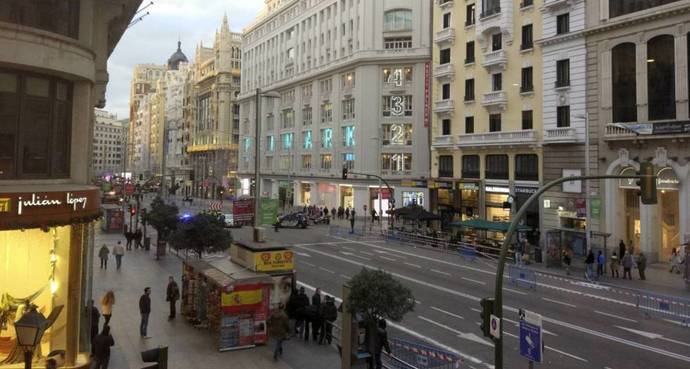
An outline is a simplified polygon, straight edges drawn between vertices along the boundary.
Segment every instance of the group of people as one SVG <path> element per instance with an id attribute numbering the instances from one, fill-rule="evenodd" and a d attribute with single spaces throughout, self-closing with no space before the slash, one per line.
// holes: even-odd
<path id="1" fill-rule="evenodd" d="M 130 231 L 125 232 L 126 246 L 127 250 L 132 250 L 132 244 L 134 244 L 134 247 L 138 249 L 139 248 L 143 248 L 142 240 L 143 236 L 143 231 L 139 228 L 137 228 L 134 232 Z"/>
<path id="2" fill-rule="evenodd" d="M 120 270 L 122 265 L 122 260 L 125 253 L 125 250 L 120 241 L 113 247 L 112 253 L 116 259 L 116 266 L 117 270 Z M 100 268 L 106 270 L 108 266 L 108 260 L 111 252 L 107 245 L 104 243 L 100 249 L 98 254 L 100 261 Z"/>
<path id="3" fill-rule="evenodd" d="M 638 271 L 640 280 L 646 280 L 645 272 L 647 264 L 647 259 L 642 251 L 636 258 L 633 254 L 633 249 L 626 246 L 625 242 L 622 239 L 619 244 L 618 251 L 614 251 L 610 257 L 609 266 L 612 278 L 620 278 L 620 269 L 623 268 L 623 279 L 632 279 L 632 270 L 635 266 Z M 595 257 L 594 251 L 590 249 L 586 257 L 585 262 L 586 269 L 585 273 L 585 277 L 590 280 L 597 280 L 606 274 L 606 257 L 600 249 Z M 570 260 L 566 260 L 566 265 L 570 265 Z M 595 264 L 596 266 L 596 275 L 595 272 Z"/>

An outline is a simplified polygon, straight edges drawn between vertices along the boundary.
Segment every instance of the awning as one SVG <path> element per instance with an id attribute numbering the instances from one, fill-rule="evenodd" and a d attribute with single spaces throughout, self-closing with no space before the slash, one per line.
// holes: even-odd
<path id="1" fill-rule="evenodd" d="M 451 227 L 468 228 L 483 230 L 494 231 L 506 233 L 510 226 L 510 222 L 497 222 L 489 221 L 481 219 L 473 219 L 471 220 L 455 222 L 449 224 Z M 517 230 L 520 231 L 529 231 L 533 229 L 528 226 L 522 225 L 518 225 Z"/>

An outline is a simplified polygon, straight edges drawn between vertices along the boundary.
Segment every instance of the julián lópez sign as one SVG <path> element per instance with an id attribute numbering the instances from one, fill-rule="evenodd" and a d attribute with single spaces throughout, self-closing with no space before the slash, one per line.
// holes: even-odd
<path id="1" fill-rule="evenodd" d="M 0 229 L 7 229 L 26 228 L 47 225 L 63 225 L 95 219 L 100 213 L 100 192 L 97 188 L 88 190 L 44 192 L 0 193 Z"/>

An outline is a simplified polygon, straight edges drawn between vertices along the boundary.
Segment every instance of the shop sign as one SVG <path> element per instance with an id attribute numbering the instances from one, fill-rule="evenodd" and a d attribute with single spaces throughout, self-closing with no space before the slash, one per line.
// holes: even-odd
<path id="1" fill-rule="evenodd" d="M 5 213 L 0 219 L 0 230 L 11 224 L 11 228 L 24 228 L 45 225 L 72 224 L 76 221 L 83 222 L 90 218 L 97 218 L 100 214 L 100 193 L 98 189 L 82 191 L 58 192 L 0 193 L 0 213 Z"/>
<path id="2" fill-rule="evenodd" d="M 498 186 L 494 186 L 488 185 L 486 186 L 485 187 L 485 192 L 494 193 L 501 193 L 508 194 L 510 193 L 510 189 L 508 187 Z"/>
<path id="3" fill-rule="evenodd" d="M 538 190 L 538 188 L 532 187 L 514 187 L 514 190 L 515 194 L 527 194 L 531 195 L 536 193 Z"/>
<path id="4" fill-rule="evenodd" d="M 290 271 L 294 269 L 294 255 L 292 251 L 286 250 L 281 250 L 279 251 L 274 251 L 258 252 L 254 253 L 255 271 L 260 272 Z"/>
<path id="5" fill-rule="evenodd" d="M 433 181 L 434 185 L 434 187 L 430 187 L 430 188 L 443 189 L 451 189 L 453 188 L 453 184 L 452 182 L 440 181 Z M 430 183 L 432 183 L 431 180 Z"/>
<path id="6" fill-rule="evenodd" d="M 567 193 L 582 193 L 582 181 L 569 181 L 562 184 L 562 192 Z M 581 169 L 562 169 L 562 178 L 571 177 L 577 177 L 582 175 Z"/>
<path id="7" fill-rule="evenodd" d="M 601 213 L 601 199 L 597 198 L 591 198 L 590 201 L 590 214 L 592 218 L 596 218 L 600 217 Z"/>
<path id="8" fill-rule="evenodd" d="M 576 216 L 579 218 L 586 218 L 586 199 L 585 199 L 580 198 L 576 199 Z"/>
<path id="9" fill-rule="evenodd" d="M 658 171 L 657 176 L 657 190 L 678 190 L 680 182 L 675 173 L 671 167 L 664 167 Z"/>
<path id="10" fill-rule="evenodd" d="M 288 181 L 279 181 L 279 188 L 290 188 L 292 187 L 290 182 Z"/>
<path id="11" fill-rule="evenodd" d="M 459 183 L 458 182 L 457 186 L 459 190 L 466 190 L 479 191 L 479 184 L 475 183 L 463 182 Z"/>
<path id="12" fill-rule="evenodd" d="M 431 109 L 430 108 L 431 93 L 430 89 L 431 83 L 431 63 L 426 61 L 425 66 L 425 91 L 424 96 L 425 100 L 424 119 L 424 128 L 428 128 L 430 124 Z"/>
<path id="13" fill-rule="evenodd" d="M 429 185 L 427 181 L 425 180 L 402 180 L 401 182 L 401 186 L 403 187 L 418 188 L 425 188 Z"/>
<path id="14" fill-rule="evenodd" d="M 651 123 L 616 123 L 614 125 L 620 128 L 626 129 L 638 135 L 658 135 L 681 134 L 690 134 L 690 121 L 671 121 L 673 122 Z"/>

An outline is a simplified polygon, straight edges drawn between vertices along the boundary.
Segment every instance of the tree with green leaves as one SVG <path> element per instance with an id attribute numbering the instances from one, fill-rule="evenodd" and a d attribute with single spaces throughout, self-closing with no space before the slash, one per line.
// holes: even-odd
<path id="1" fill-rule="evenodd" d="M 350 313 L 359 315 L 366 321 L 374 324 L 381 319 L 387 319 L 398 322 L 401 321 L 406 313 L 413 311 L 415 302 L 410 289 L 406 287 L 399 281 L 390 274 L 382 270 L 372 270 L 364 268 L 349 281 L 350 291 L 347 303 L 347 307 Z"/>
<path id="2" fill-rule="evenodd" d="M 157 196 L 152 202 L 150 211 L 147 212 L 144 217 L 145 222 L 151 225 L 157 232 L 157 241 L 168 241 L 169 236 L 176 230 L 179 219 L 178 217 L 179 211 L 176 205 L 166 204 L 161 197 Z"/>
<path id="3" fill-rule="evenodd" d="M 172 247 L 178 250 L 188 250 L 193 252 L 201 258 L 204 253 L 212 253 L 225 251 L 230 247 L 232 240 L 231 232 L 224 227 L 224 222 L 217 216 L 205 213 L 201 213 L 179 223 L 177 229 L 172 235 L 170 240 Z"/>

